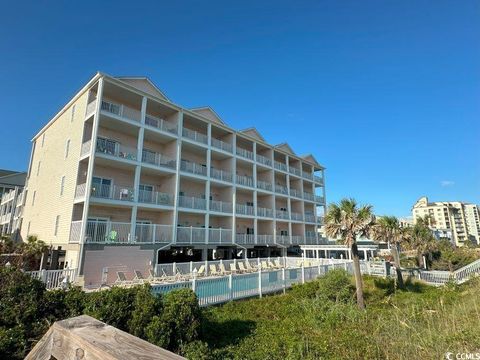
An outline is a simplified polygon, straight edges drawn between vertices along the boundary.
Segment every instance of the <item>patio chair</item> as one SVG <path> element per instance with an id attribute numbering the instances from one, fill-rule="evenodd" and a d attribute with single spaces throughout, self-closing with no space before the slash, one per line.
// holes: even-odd
<path id="1" fill-rule="evenodd" d="M 204 276 L 206 272 L 205 269 L 206 271 L 205 265 L 201 265 L 197 272 L 197 276 Z"/>
<path id="2" fill-rule="evenodd" d="M 280 269 L 283 268 L 283 267 L 278 259 L 275 259 L 274 262 L 275 266 Z"/>
<path id="3" fill-rule="evenodd" d="M 166 280 L 165 273 L 163 273 L 163 275 L 159 277 L 156 276 L 154 271 L 153 269 L 149 269 L 149 276 L 147 279 L 147 281 L 153 283 L 157 283 L 162 282 Z"/>
<path id="4" fill-rule="evenodd" d="M 269 268 L 266 261 L 261 261 L 261 266 L 262 270 L 267 270 Z"/>
<path id="5" fill-rule="evenodd" d="M 226 269 L 224 264 L 222 263 L 220 263 L 219 266 L 221 275 L 228 275 L 229 273 Z"/>
<path id="6" fill-rule="evenodd" d="M 229 268 L 230 266 L 230 271 L 233 273 L 237 273 L 237 269 L 235 263 L 230 263 Z"/>
<path id="7" fill-rule="evenodd" d="M 133 282 L 144 283 L 148 280 L 143 276 L 143 274 L 142 272 L 138 270 L 134 270 L 134 275 L 135 275 L 132 281 Z"/>
<path id="8" fill-rule="evenodd" d="M 209 274 L 214 276 L 219 275 L 220 275 L 220 273 L 217 269 L 215 264 L 210 264 L 209 267 Z"/>
<path id="9" fill-rule="evenodd" d="M 124 285 L 122 286 L 131 285 L 132 283 L 132 281 L 127 279 L 125 273 L 122 271 L 117 271 L 117 280 L 115 281 L 115 285 Z"/>
<path id="10" fill-rule="evenodd" d="M 246 269 L 249 271 L 257 271 L 257 267 L 252 266 L 248 260 L 245 261 Z"/>
<path id="11" fill-rule="evenodd" d="M 269 268 L 274 269 L 278 268 L 277 267 L 273 262 L 269 260 L 267 264 L 268 264 Z"/>
<path id="12" fill-rule="evenodd" d="M 244 262 L 238 262 L 237 264 L 240 271 L 241 272 L 245 272 L 249 271 L 245 268 Z"/>

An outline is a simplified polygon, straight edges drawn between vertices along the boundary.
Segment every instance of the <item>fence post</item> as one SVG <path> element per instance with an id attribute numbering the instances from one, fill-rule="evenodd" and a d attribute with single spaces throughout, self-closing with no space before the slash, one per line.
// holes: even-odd
<path id="1" fill-rule="evenodd" d="M 42 282 L 45 284 L 47 284 L 47 273 L 45 269 L 42 269 L 40 274 Z"/>
<path id="2" fill-rule="evenodd" d="M 345 260 L 344 265 L 344 270 L 347 271 L 347 263 Z"/>
<path id="3" fill-rule="evenodd" d="M 208 259 L 206 259 L 205 262 L 205 275 L 208 275 L 209 271 L 208 264 Z"/>
<path id="4" fill-rule="evenodd" d="M 190 267 L 189 272 L 192 273 L 193 269 L 193 263 L 194 262 L 190 261 Z"/>
<path id="5" fill-rule="evenodd" d="M 176 267 L 176 262 L 173 262 L 172 265 L 172 270 L 173 274 L 171 275 L 175 276 L 177 274 Z"/>
<path id="6" fill-rule="evenodd" d="M 229 299 L 232 300 L 233 300 L 233 275 L 231 274 L 229 274 L 228 282 L 229 292 Z"/>
<path id="7" fill-rule="evenodd" d="M 262 270 L 260 266 L 258 269 L 258 276 L 259 292 L 259 297 L 262 298 Z"/>
<path id="8" fill-rule="evenodd" d="M 283 292 L 285 295 L 286 291 L 286 284 L 285 271 L 285 267 L 282 267 L 282 282 Z"/>
<path id="9" fill-rule="evenodd" d="M 305 282 L 305 271 L 304 262 L 302 262 L 301 272 L 302 280 L 302 284 L 306 283 Z"/>
<path id="10" fill-rule="evenodd" d="M 196 281 L 197 273 L 196 268 L 193 272 L 192 286 L 192 290 L 195 294 L 196 290 Z"/>

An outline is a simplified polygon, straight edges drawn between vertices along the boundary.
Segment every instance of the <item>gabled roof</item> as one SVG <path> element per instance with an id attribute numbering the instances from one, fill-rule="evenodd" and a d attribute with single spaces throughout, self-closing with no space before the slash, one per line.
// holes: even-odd
<path id="1" fill-rule="evenodd" d="M 324 167 L 320 164 L 318 162 L 312 154 L 308 154 L 300 156 L 303 159 L 308 161 L 312 163 L 317 167 L 320 169 L 324 169 Z"/>
<path id="2" fill-rule="evenodd" d="M 146 77 L 117 77 L 115 78 L 130 85 L 140 90 L 150 94 L 153 96 L 162 98 L 163 99 L 169 101 L 167 97 L 153 82 Z"/>
<path id="3" fill-rule="evenodd" d="M 211 107 L 207 106 L 204 107 L 192 108 L 191 111 L 199 114 L 209 119 L 214 122 L 224 125 L 226 125 L 226 124 L 220 117 Z"/>
<path id="4" fill-rule="evenodd" d="M 286 152 L 291 154 L 292 155 L 296 155 L 292 148 L 290 147 L 288 143 L 282 143 L 277 145 L 274 147 L 282 150 Z"/>
<path id="5" fill-rule="evenodd" d="M 266 141 L 263 136 L 259 133 L 257 129 L 253 127 L 239 131 L 242 133 L 251 136 L 251 137 L 261 141 L 266 142 Z"/>

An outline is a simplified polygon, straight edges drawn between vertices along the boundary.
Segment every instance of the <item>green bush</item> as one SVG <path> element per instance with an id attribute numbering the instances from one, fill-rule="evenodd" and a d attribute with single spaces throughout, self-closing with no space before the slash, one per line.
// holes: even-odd
<path id="1" fill-rule="evenodd" d="M 350 276 L 345 270 L 341 269 L 336 269 L 328 272 L 322 277 L 317 280 L 318 284 L 317 297 L 324 300 L 335 302 L 340 302 L 344 303 L 352 301 L 355 291 L 355 287 L 352 285 L 352 281 Z"/>
<path id="2" fill-rule="evenodd" d="M 207 343 L 200 341 L 194 341 L 185 344 L 181 346 L 180 351 L 181 355 L 189 360 L 208 360 L 212 358 L 211 353 L 208 347 Z"/>
<path id="3" fill-rule="evenodd" d="M 129 321 L 128 322 L 129 333 L 142 338 L 146 338 L 146 334 L 145 332 L 148 325 L 155 316 L 161 314 L 162 308 L 162 297 L 152 295 L 150 285 L 146 284 L 138 288 L 135 296 L 134 307 Z"/>

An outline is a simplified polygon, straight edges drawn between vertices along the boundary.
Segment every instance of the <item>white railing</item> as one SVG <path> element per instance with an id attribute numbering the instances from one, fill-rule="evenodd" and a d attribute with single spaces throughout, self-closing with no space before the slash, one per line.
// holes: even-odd
<path id="1" fill-rule="evenodd" d="M 324 198 L 323 196 L 315 195 L 315 202 L 320 203 L 324 203 Z"/>
<path id="2" fill-rule="evenodd" d="M 288 188 L 282 185 L 280 185 L 276 184 L 275 187 L 275 192 L 278 193 L 288 195 Z"/>
<path id="3" fill-rule="evenodd" d="M 295 175 L 301 177 L 302 171 L 299 169 L 295 167 L 291 166 L 289 166 L 289 171 L 290 173 Z"/>
<path id="4" fill-rule="evenodd" d="M 314 177 L 312 173 L 309 173 L 305 171 L 302 171 L 302 176 L 307 179 L 312 180 L 314 179 Z"/>
<path id="5" fill-rule="evenodd" d="M 308 214 L 306 213 L 304 217 L 306 222 L 315 223 L 316 219 L 315 221 L 315 215 L 313 214 Z"/>
<path id="6" fill-rule="evenodd" d="M 144 150 L 142 153 L 142 162 L 145 163 L 155 165 L 161 167 L 166 167 L 172 169 L 176 169 L 176 160 L 174 159 L 159 153 L 147 151 Z"/>
<path id="7" fill-rule="evenodd" d="M 305 192 L 303 194 L 303 198 L 307 200 L 314 201 L 314 195 L 313 193 Z"/>
<path id="8" fill-rule="evenodd" d="M 301 235 L 292 235 L 291 238 L 291 244 L 295 245 L 300 244 L 305 244 L 305 237 Z"/>
<path id="9" fill-rule="evenodd" d="M 176 243 L 189 244 L 193 244 L 206 243 L 205 232 L 205 228 L 199 227 L 177 227 L 177 234 Z"/>
<path id="10" fill-rule="evenodd" d="M 287 219 L 289 219 L 289 215 L 288 211 L 278 210 L 276 212 L 276 218 L 283 219 L 289 220 Z"/>
<path id="11" fill-rule="evenodd" d="M 254 154 L 253 152 L 243 148 L 239 147 L 237 147 L 236 150 L 236 154 L 242 157 L 252 160 L 254 159 Z"/>
<path id="12" fill-rule="evenodd" d="M 81 147 L 81 151 L 80 156 L 83 156 L 89 153 L 91 148 L 91 144 L 92 142 L 93 141 L 89 140 L 83 143 L 82 143 Z"/>
<path id="13" fill-rule="evenodd" d="M 255 244 L 255 236 L 254 234 L 238 233 L 235 236 L 235 243 L 240 244 Z"/>
<path id="14" fill-rule="evenodd" d="M 209 234 L 209 236 L 208 243 L 219 244 L 231 244 L 233 243 L 232 236 L 232 230 L 228 229 L 216 228 L 210 228 L 209 230 L 208 228 Z"/>
<path id="15" fill-rule="evenodd" d="M 207 167 L 204 165 L 199 164 L 192 162 L 184 160 L 181 160 L 180 169 L 182 171 L 192 173 L 197 175 L 206 176 L 207 174 Z"/>
<path id="16" fill-rule="evenodd" d="M 294 197 L 301 198 L 302 198 L 302 192 L 299 190 L 292 188 L 290 188 L 290 195 Z"/>
<path id="17" fill-rule="evenodd" d="M 202 210 L 206 210 L 206 200 L 203 198 L 179 195 L 179 202 L 178 207 L 188 208 Z"/>
<path id="18" fill-rule="evenodd" d="M 456 280 L 458 283 L 462 283 L 468 280 L 470 277 L 475 276 L 480 274 L 480 259 L 476 261 L 459 269 L 455 271 L 454 272 L 454 276 Z"/>
<path id="19" fill-rule="evenodd" d="M 84 183 L 76 186 L 75 193 L 75 199 L 83 198 L 85 196 L 86 190 L 86 184 Z"/>
<path id="20" fill-rule="evenodd" d="M 173 205 L 173 197 L 172 195 L 160 192 L 144 190 L 139 190 L 138 198 L 138 202 L 151 204 L 171 206 Z"/>
<path id="21" fill-rule="evenodd" d="M 43 282 L 47 289 L 66 288 L 70 282 L 71 283 L 75 281 L 77 269 L 67 269 L 55 270 L 45 270 L 25 272 L 33 278 L 35 278 Z"/>
<path id="22" fill-rule="evenodd" d="M 84 223 L 80 220 L 76 221 L 72 221 L 71 224 L 70 230 L 69 243 L 79 243 L 80 241 L 81 232 L 82 228 L 82 223 Z"/>
<path id="23" fill-rule="evenodd" d="M 145 118 L 145 124 L 147 125 L 161 130 L 167 132 L 174 134 L 178 134 L 178 127 L 176 124 L 166 121 L 163 119 L 150 115 L 147 114 Z"/>
<path id="24" fill-rule="evenodd" d="M 218 169 L 211 167 L 210 176 L 215 179 L 227 182 L 232 182 L 233 180 L 233 174 L 230 172 L 224 170 Z"/>
<path id="25" fill-rule="evenodd" d="M 85 241 L 88 243 L 111 243 L 115 244 L 120 243 L 132 243 L 133 239 L 131 236 L 131 223 L 121 222 L 114 222 L 98 220 L 87 220 L 86 237 Z"/>
<path id="26" fill-rule="evenodd" d="M 272 191 L 273 187 L 272 183 L 260 180 L 257 179 L 257 188 L 269 191 Z"/>
<path id="27" fill-rule="evenodd" d="M 288 235 L 276 235 L 275 239 L 277 244 L 287 244 L 287 245 L 291 243 L 290 236 Z"/>
<path id="28" fill-rule="evenodd" d="M 274 213 L 273 209 L 269 208 L 258 207 L 257 205 L 257 216 L 263 217 L 272 218 L 274 217 Z"/>
<path id="29" fill-rule="evenodd" d="M 218 149 L 231 153 L 233 152 L 233 145 L 217 139 L 212 137 L 211 140 L 211 146 Z"/>
<path id="30" fill-rule="evenodd" d="M 277 162 L 279 161 L 274 161 L 274 168 L 278 170 L 285 171 L 283 172 L 287 172 L 287 167 L 285 163 Z"/>
<path id="31" fill-rule="evenodd" d="M 257 234 L 257 244 L 274 244 L 274 236 L 272 235 L 263 234 L 259 234 L 258 236 Z"/>
<path id="32" fill-rule="evenodd" d="M 137 158 L 137 149 L 123 145 L 118 142 L 109 140 L 102 138 L 97 138 L 96 151 L 98 153 L 104 154 L 125 159 L 135 161 Z"/>
<path id="33" fill-rule="evenodd" d="M 257 162 L 264 165 L 268 166 L 272 166 L 272 160 L 269 158 L 262 155 L 257 154 L 256 159 Z"/>
<path id="34" fill-rule="evenodd" d="M 323 225 L 324 221 L 324 217 L 322 216 L 317 216 L 316 220 L 317 224 Z"/>
<path id="35" fill-rule="evenodd" d="M 238 214 L 245 215 L 249 215 L 253 216 L 254 214 L 254 207 L 249 205 L 243 204 L 236 204 L 236 213 Z"/>
<path id="36" fill-rule="evenodd" d="M 453 282 L 461 284 L 467 281 L 471 278 L 476 276 L 480 276 L 480 260 L 477 260 L 457 270 L 452 272 L 444 271 L 430 271 L 418 270 L 412 273 L 412 274 L 429 284 L 438 286 L 446 284 L 448 282 Z"/>
<path id="37" fill-rule="evenodd" d="M 315 182 L 316 183 L 322 185 L 324 184 L 324 179 L 322 177 L 314 175 L 313 178 Z"/>
<path id="38" fill-rule="evenodd" d="M 303 215 L 302 213 L 292 212 L 291 213 L 291 220 L 299 221 L 303 221 Z"/>
<path id="39" fill-rule="evenodd" d="M 143 224 L 137 223 L 135 227 L 135 243 L 170 243 L 172 240 L 172 232 L 173 228 L 172 225 L 154 224 Z"/>
<path id="40" fill-rule="evenodd" d="M 254 181 L 253 177 L 249 176 L 246 176 L 236 175 L 236 178 L 237 184 L 249 187 L 253 187 L 254 185 Z"/>
<path id="41" fill-rule="evenodd" d="M 101 110 L 111 113 L 124 118 L 136 121 L 140 121 L 141 117 L 141 113 L 140 110 L 135 109 L 122 104 L 117 104 L 109 101 L 103 100 L 101 106 Z"/>
<path id="42" fill-rule="evenodd" d="M 209 208 L 211 212 L 212 211 L 226 213 L 232 213 L 233 209 L 233 205 L 231 202 L 227 202 L 212 200 L 210 200 Z"/>
<path id="43" fill-rule="evenodd" d="M 208 139 L 207 135 L 201 133 L 197 131 L 196 131 L 183 127 L 182 132 L 182 136 L 184 137 L 200 143 L 207 144 L 208 144 Z"/>
<path id="44" fill-rule="evenodd" d="M 85 116 L 88 117 L 95 112 L 96 107 L 96 103 L 97 103 L 96 99 L 87 104 Z"/>
<path id="45" fill-rule="evenodd" d="M 305 237 L 305 244 L 308 245 L 314 245 L 318 244 L 318 243 L 317 239 L 315 235 L 308 235 L 308 233 Z"/>
<path id="46" fill-rule="evenodd" d="M 134 201 L 134 189 L 129 186 L 99 184 L 101 185 L 92 185 L 91 192 L 91 197 L 115 200 L 130 201 Z"/>

